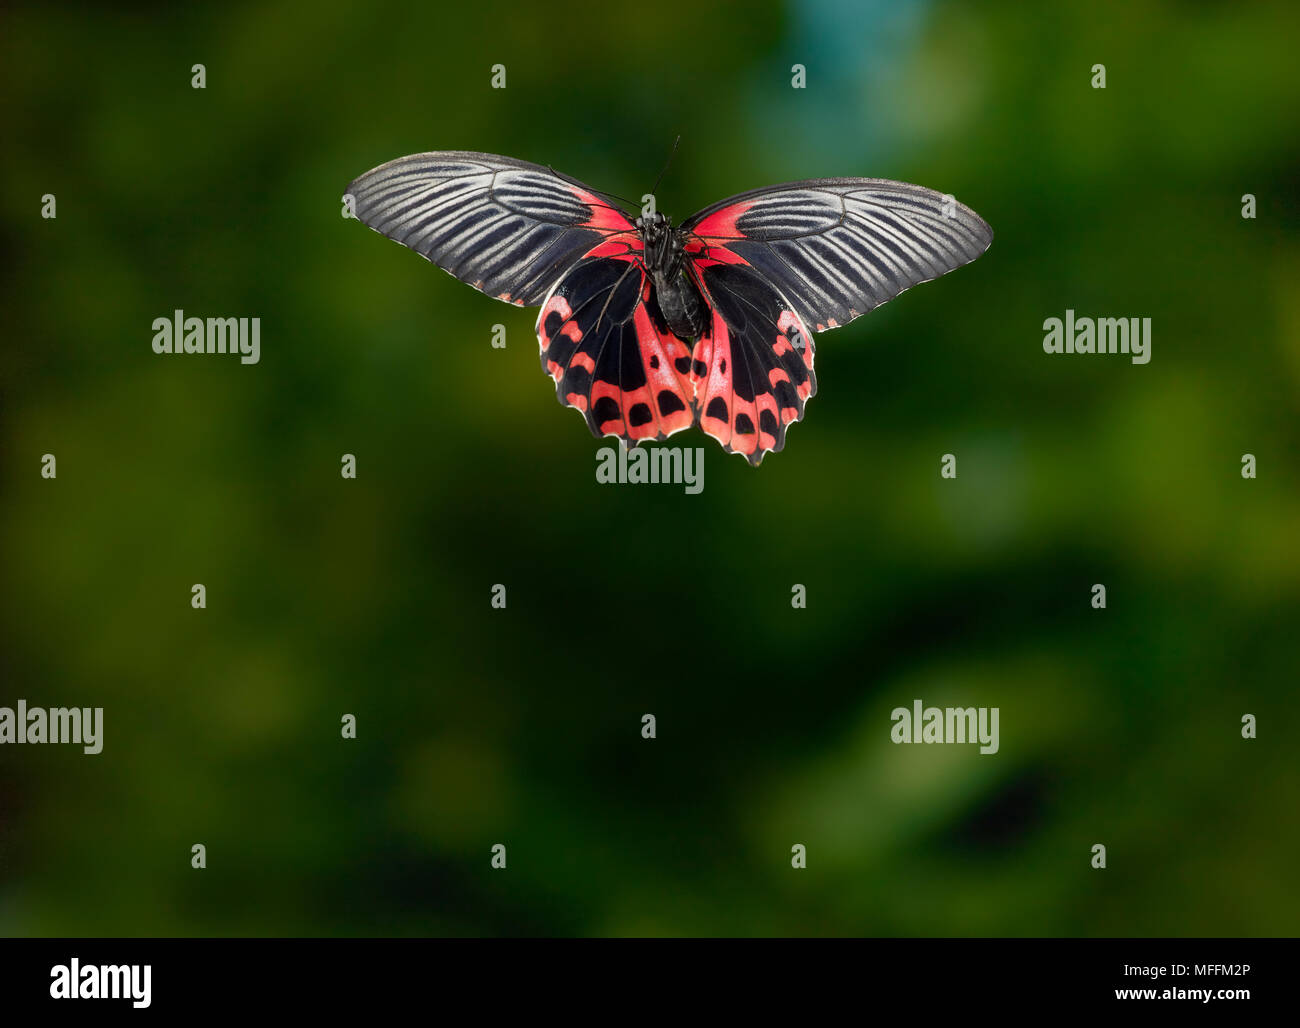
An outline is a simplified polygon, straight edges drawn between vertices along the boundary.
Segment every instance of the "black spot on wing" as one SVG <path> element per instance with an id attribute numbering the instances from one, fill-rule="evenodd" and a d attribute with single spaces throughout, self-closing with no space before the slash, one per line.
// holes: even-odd
<path id="1" fill-rule="evenodd" d="M 660 391 L 657 398 L 658 405 L 661 413 L 665 417 L 671 414 L 685 409 L 685 405 L 682 401 L 676 394 L 669 390 L 665 389 Z"/>
<path id="2" fill-rule="evenodd" d="M 595 423 L 598 427 L 608 422 L 619 420 L 621 415 L 619 407 L 616 401 L 609 397 L 603 397 L 594 402 L 592 409 L 592 416 Z"/>
<path id="3" fill-rule="evenodd" d="M 798 396 L 795 387 L 788 382 L 778 382 L 773 389 L 774 394 L 779 408 L 793 408 L 802 409 L 803 405 Z"/>
<path id="4" fill-rule="evenodd" d="M 558 395 L 563 398 L 573 394 L 583 397 L 589 397 L 592 384 L 591 376 L 586 368 L 576 365 L 570 365 L 559 382 Z"/>

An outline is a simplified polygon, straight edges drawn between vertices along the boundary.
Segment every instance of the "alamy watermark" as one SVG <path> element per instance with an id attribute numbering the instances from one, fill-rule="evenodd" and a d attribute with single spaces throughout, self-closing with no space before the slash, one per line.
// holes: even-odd
<path id="1" fill-rule="evenodd" d="M 686 494 L 697 494 L 702 491 L 704 482 L 704 448 L 657 447 L 652 449 L 639 446 L 629 449 L 622 446 L 602 447 L 596 454 L 596 482 L 603 484 L 673 484 L 684 485 Z"/>
<path id="2" fill-rule="evenodd" d="M 1073 309 L 1067 309 L 1064 319 L 1053 317 L 1045 319 L 1042 326 L 1044 331 L 1043 351 L 1050 354 L 1130 354 L 1132 364 L 1147 364 L 1151 357 L 1151 318 L 1076 318 Z"/>
<path id="3" fill-rule="evenodd" d="M 103 708 L 52 708 L 28 707 L 25 700 L 19 698 L 16 708 L 0 707 L 0 744 L 69 744 L 82 745 L 84 753 L 94 755 L 102 751 Z"/>
<path id="4" fill-rule="evenodd" d="M 953 708 L 925 707 L 921 699 L 915 699 L 911 709 L 904 707 L 895 708 L 891 713 L 892 722 L 891 739 L 896 744 L 924 743 L 929 744 L 980 744 L 979 753 L 987 755 L 997 753 L 999 748 L 999 720 L 1000 708 L 978 707 Z"/>
<path id="5" fill-rule="evenodd" d="M 241 317 L 213 318 L 185 317 L 184 312 L 178 308 L 171 317 L 158 317 L 152 322 L 153 334 L 152 350 L 158 354 L 239 354 L 241 364 L 257 364 L 260 359 L 260 317 Z"/>
<path id="6" fill-rule="evenodd" d="M 81 965 L 79 959 L 74 957 L 67 965 L 59 964 L 51 968 L 50 996 L 54 999 L 127 999 L 132 1001 L 132 1007 L 139 1009 L 148 1008 L 151 1003 L 151 965 Z"/>

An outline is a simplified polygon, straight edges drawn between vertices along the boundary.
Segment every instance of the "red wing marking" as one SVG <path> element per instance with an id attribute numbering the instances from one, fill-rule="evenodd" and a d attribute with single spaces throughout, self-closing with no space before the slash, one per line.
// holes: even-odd
<path id="1" fill-rule="evenodd" d="M 619 236 L 598 245 L 561 279 L 543 305 L 537 325 L 543 367 L 556 383 L 559 402 L 582 411 L 594 436 L 615 435 L 630 443 L 647 439 L 661 439 L 690 426 L 694 419 L 693 392 L 685 374 L 677 369 L 688 362 L 687 348 L 651 315 L 652 285 L 640 259 L 640 241 Z"/>
<path id="2" fill-rule="evenodd" d="M 712 239 L 735 239 L 744 238 L 744 234 L 736 226 L 737 219 L 750 209 L 751 203 L 739 203 L 722 208 L 702 220 L 691 229 L 696 236 Z"/>
<path id="3" fill-rule="evenodd" d="M 753 464 L 758 464 L 766 453 L 783 449 L 787 426 L 802 417 L 805 403 L 815 390 L 812 337 L 802 320 L 770 285 L 745 264 L 695 262 L 694 276 L 711 309 L 710 324 L 694 348 L 691 379 L 696 394 L 699 425 L 728 451 L 742 454 Z"/>

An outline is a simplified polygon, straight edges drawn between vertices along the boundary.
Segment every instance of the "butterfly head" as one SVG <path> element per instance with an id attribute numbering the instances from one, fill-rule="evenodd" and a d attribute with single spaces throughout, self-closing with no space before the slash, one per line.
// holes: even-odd
<path id="1" fill-rule="evenodd" d="M 676 267 L 680 260 L 683 248 L 683 242 L 678 231 L 674 230 L 670 219 L 657 211 L 652 214 L 636 218 L 635 225 L 644 243 L 647 264 L 652 268 L 662 270 Z"/>
<path id="2" fill-rule="evenodd" d="M 636 228 L 648 239 L 669 232 L 671 228 L 671 220 L 661 213 L 656 211 L 649 215 L 638 217 L 635 222 Z"/>

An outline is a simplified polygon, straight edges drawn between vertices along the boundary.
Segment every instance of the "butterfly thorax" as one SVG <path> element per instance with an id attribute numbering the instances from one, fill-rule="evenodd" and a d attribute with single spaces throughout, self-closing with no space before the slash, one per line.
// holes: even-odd
<path id="1" fill-rule="evenodd" d="M 643 243 L 643 260 L 654 281 L 658 307 L 671 332 L 685 342 L 692 343 L 702 335 L 706 325 L 705 306 L 697 288 L 686 272 L 687 255 L 684 250 L 684 233 L 679 229 L 674 229 L 669 219 L 657 212 L 650 216 L 638 218 L 635 223 Z"/>

